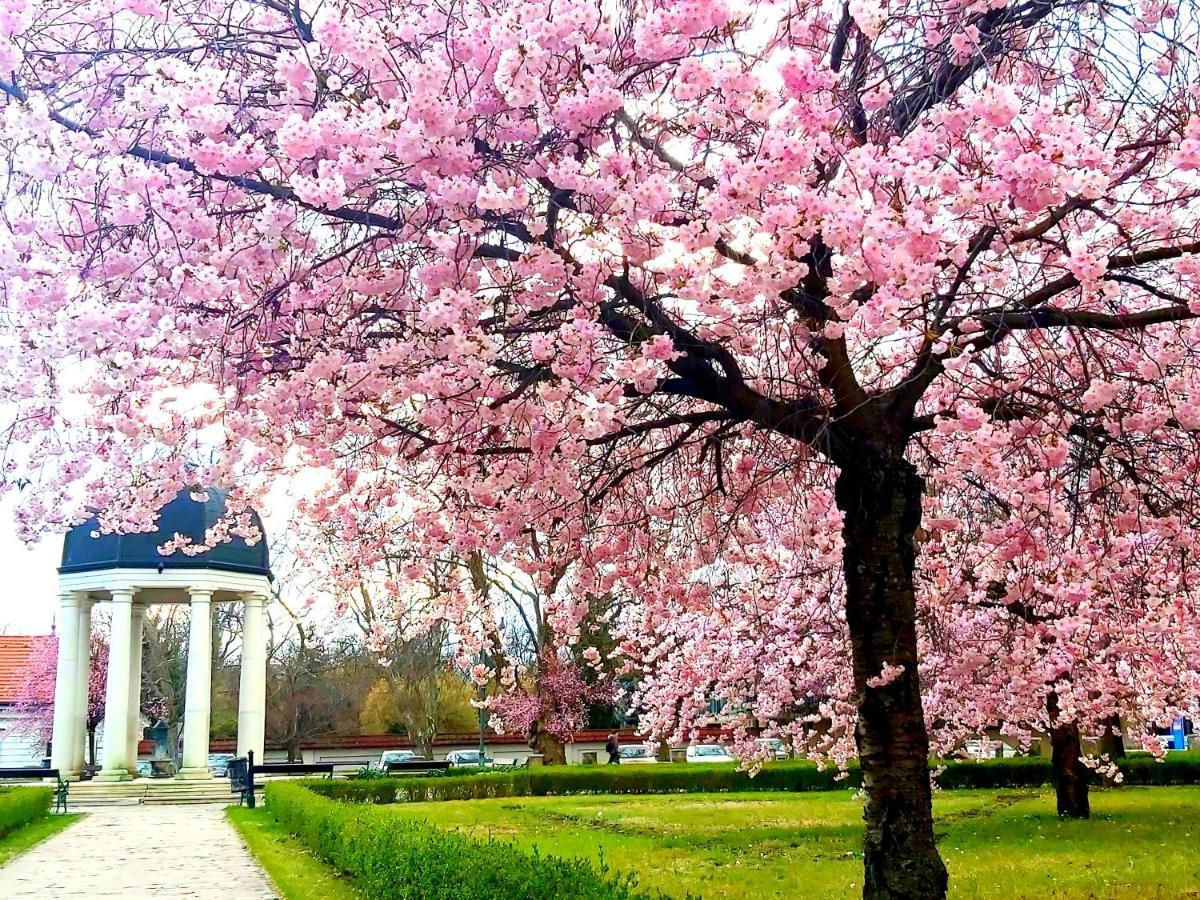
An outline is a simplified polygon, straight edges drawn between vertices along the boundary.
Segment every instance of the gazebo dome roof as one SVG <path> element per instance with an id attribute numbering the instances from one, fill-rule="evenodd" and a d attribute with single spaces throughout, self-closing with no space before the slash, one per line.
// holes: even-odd
<path id="1" fill-rule="evenodd" d="M 63 574 L 113 569 L 209 569 L 270 576 L 268 546 L 259 516 L 252 511 L 252 519 L 263 536 L 252 547 L 237 535 L 200 555 L 190 555 L 178 552 L 163 556 L 157 549 L 178 534 L 186 535 L 196 542 L 203 542 L 206 530 L 218 521 L 225 511 L 227 491 L 211 487 L 203 489 L 208 499 L 202 503 L 191 498 L 192 490 L 183 489 L 160 510 L 156 531 L 140 533 L 91 535 L 98 529 L 98 521 L 93 518 L 71 529 L 65 536 L 59 572 Z"/>

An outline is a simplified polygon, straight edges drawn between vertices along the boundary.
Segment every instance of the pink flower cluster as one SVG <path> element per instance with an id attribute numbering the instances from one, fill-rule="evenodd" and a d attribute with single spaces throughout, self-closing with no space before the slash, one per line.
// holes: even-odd
<path id="1" fill-rule="evenodd" d="M 986 34 L 996 2 L 778 3 L 717 0 L 509 0 L 301 5 L 208 0 L 113 5 L 107 0 L 29 0 L 0 10 L 0 146 L 10 167 L 0 237 L 0 491 L 15 498 L 26 538 L 99 516 L 100 531 L 149 531 L 168 498 L 194 483 L 232 485 L 228 517 L 198 544 L 173 538 L 163 552 L 196 553 L 233 535 L 257 539 L 248 511 L 278 485 L 300 485 L 301 556 L 340 603 L 369 578 L 395 603 L 439 561 L 485 558 L 537 586 L 552 647 L 587 646 L 594 598 L 614 599 L 605 622 L 647 725 L 661 735 L 693 732 L 717 706 L 744 743 L 765 722 L 810 753 L 849 758 L 861 697 L 921 680 L 927 721 L 941 750 L 996 725 L 1021 741 L 1050 722 L 1049 699 L 1093 734 L 1117 717 L 1142 734 L 1197 703 L 1195 550 L 1200 522 L 1200 209 L 1193 172 L 1200 158 L 1195 23 L 1164 2 L 1141 3 L 1134 23 L 1116 6 L 1055 6 Z M 843 475 L 882 462 L 911 469 L 926 489 L 897 553 L 916 561 L 908 607 L 920 658 L 875 660 L 855 676 L 843 554 L 855 514 Z M 562 735 L 575 730 L 588 693 L 578 669 L 543 656 L 531 685 L 492 711 L 514 728 L 540 716 Z M 496 589 L 460 565 L 427 617 L 451 623 L 467 655 L 498 634 Z M 1137 78 L 1110 59 L 1148 66 Z"/>
<path id="2" fill-rule="evenodd" d="M 588 725 L 589 705 L 612 702 L 613 696 L 612 684 L 605 679 L 588 683 L 578 665 L 571 661 L 564 661 L 552 647 L 539 656 L 535 670 L 530 673 L 530 682 L 489 702 L 492 725 L 499 730 L 529 734 L 535 724 L 560 742 L 569 742 Z"/>

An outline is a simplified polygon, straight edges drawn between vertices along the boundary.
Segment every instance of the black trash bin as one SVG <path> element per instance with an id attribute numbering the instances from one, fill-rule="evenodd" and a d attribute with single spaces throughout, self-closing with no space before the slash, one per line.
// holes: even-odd
<path id="1" fill-rule="evenodd" d="M 228 761 L 228 776 L 230 781 L 232 793 L 241 793 L 245 791 L 248 784 L 248 760 L 244 757 L 238 757 Z"/>

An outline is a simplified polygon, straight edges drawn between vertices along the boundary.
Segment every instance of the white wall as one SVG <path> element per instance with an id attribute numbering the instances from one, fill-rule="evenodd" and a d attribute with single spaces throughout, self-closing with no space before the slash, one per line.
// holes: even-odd
<path id="1" fill-rule="evenodd" d="M 13 768 L 33 766 L 40 766 L 45 748 L 41 742 L 32 738 L 26 733 L 18 733 L 17 716 L 13 711 L 0 708 L 0 768 Z"/>

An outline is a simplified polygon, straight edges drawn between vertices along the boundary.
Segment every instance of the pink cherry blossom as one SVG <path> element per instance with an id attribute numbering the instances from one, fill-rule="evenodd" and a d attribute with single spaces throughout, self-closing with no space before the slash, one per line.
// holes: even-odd
<path id="1" fill-rule="evenodd" d="M 1116 717 L 1148 742 L 1163 717 L 1195 704 L 1195 590 L 1188 578 L 1198 519 L 1197 204 L 1191 170 L 1198 130 L 1194 20 L 1157 1 L 1126 10 L 1094 4 L 856 2 L 851 4 L 635 0 L 613 6 L 570 0 L 286 6 L 230 0 L 165 4 L 32 0 L 0 10 L 0 142 L 10 163 L 0 240 L 3 476 L 27 538 L 98 517 L 100 532 L 152 530 L 162 504 L 193 484 L 235 485 L 226 519 L 199 542 L 173 538 L 162 551 L 196 553 L 233 535 L 256 538 L 250 511 L 276 484 L 307 484 L 299 516 L 325 546 L 301 551 L 337 596 L 376 578 L 391 601 L 404 602 L 407 582 L 456 559 L 430 614 L 483 654 L 499 632 L 493 592 L 464 559 L 513 573 L 548 605 L 537 646 L 567 655 L 605 635 L 631 680 L 641 719 L 658 736 L 695 731 L 718 700 L 743 752 L 761 722 L 810 754 L 841 762 L 857 754 L 866 779 L 865 895 L 941 897 L 946 877 L 934 843 L 925 757 L 990 728 L 1023 742 L 1045 728 L 1096 734 Z M 523 675 L 507 659 L 492 668 L 498 685 L 520 694 Z"/>

